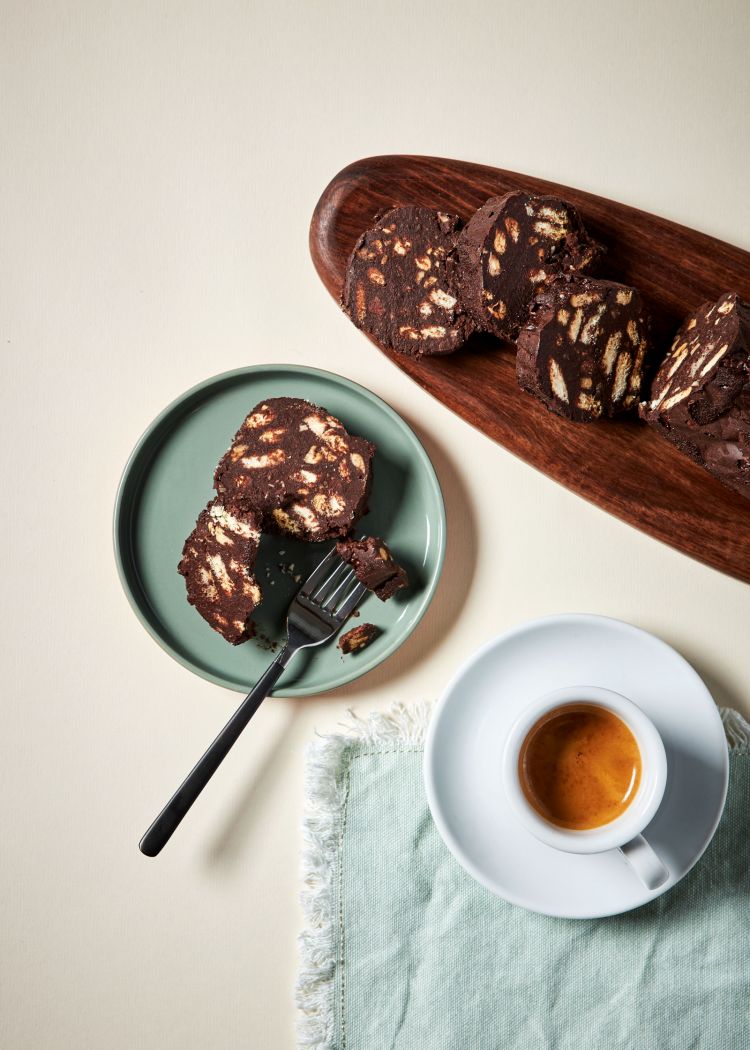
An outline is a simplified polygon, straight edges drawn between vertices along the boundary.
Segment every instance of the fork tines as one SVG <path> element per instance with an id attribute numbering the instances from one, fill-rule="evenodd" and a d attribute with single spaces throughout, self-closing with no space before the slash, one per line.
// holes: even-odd
<path id="1" fill-rule="evenodd" d="M 333 547 L 322 561 L 318 565 L 303 584 L 300 589 L 299 594 L 310 599 L 320 584 L 331 574 L 338 562 L 339 567 L 344 564 L 339 560 L 335 546 Z"/>
<path id="2" fill-rule="evenodd" d="M 300 597 L 338 619 L 344 619 L 349 616 L 366 592 L 364 585 L 358 582 L 352 569 L 345 563 L 339 559 L 334 547 L 317 567 L 303 585 L 299 593 Z"/>

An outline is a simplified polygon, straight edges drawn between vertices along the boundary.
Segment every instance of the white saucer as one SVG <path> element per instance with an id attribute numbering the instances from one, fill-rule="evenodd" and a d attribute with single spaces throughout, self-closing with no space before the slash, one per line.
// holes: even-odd
<path id="1" fill-rule="evenodd" d="M 675 885 L 700 858 L 714 834 L 724 806 L 728 781 L 728 750 L 719 712 L 706 686 L 689 664 L 668 645 L 637 627 L 612 619 L 591 615 L 563 615 L 523 624 L 487 644 L 461 668 L 436 706 L 426 737 L 424 775 L 428 801 L 436 826 L 450 850 L 467 871 L 488 889 L 509 901 L 536 912 L 566 918 L 594 918 L 629 911 L 657 897 Z M 670 879 L 656 890 L 647 891 L 618 850 L 589 856 L 563 853 L 541 843 L 520 825 L 510 811 L 502 788 L 501 761 L 504 741 L 512 723 L 526 704 L 545 693 L 568 685 L 597 685 L 621 693 L 643 708 L 661 733 L 668 759 L 668 783 L 663 802 L 645 834 L 670 871 Z"/>

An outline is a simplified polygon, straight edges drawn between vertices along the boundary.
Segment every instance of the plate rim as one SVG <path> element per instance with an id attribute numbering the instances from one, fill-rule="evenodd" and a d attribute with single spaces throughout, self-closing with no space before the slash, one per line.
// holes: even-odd
<path id="1" fill-rule="evenodd" d="M 337 373 L 312 366 L 287 363 L 265 363 L 239 367 L 215 374 L 192 386 L 170 401 L 145 428 L 128 455 L 117 485 L 112 521 L 112 542 L 118 577 L 123 591 L 140 624 L 154 641 L 176 662 L 199 677 L 237 693 L 247 692 L 247 687 L 199 667 L 176 650 L 148 620 L 127 575 L 126 563 L 134 563 L 125 557 L 120 533 L 125 519 L 124 502 L 133 473 L 153 436 L 184 404 L 211 387 L 229 383 L 236 379 L 271 371 L 289 374 L 313 376 L 346 388 L 375 405 L 411 438 L 421 467 L 434 491 L 439 512 L 437 523 L 437 555 L 432 574 L 425 587 L 412 624 L 404 636 L 394 639 L 378 654 L 344 672 L 333 684 L 309 689 L 303 684 L 277 688 L 269 695 L 280 698 L 294 698 L 318 695 L 334 691 L 362 677 L 388 659 L 413 633 L 429 608 L 442 575 L 447 545 L 447 525 L 444 496 L 436 471 L 420 439 L 403 417 L 381 397 L 360 384 Z M 137 484 L 142 487 L 142 477 Z"/>
<path id="2" fill-rule="evenodd" d="M 700 860 L 713 839 L 725 809 L 729 779 L 729 751 L 727 745 L 722 752 L 722 782 L 721 804 L 701 848 L 695 855 L 679 879 L 667 883 L 636 904 L 629 904 L 622 908 L 593 911 L 587 916 L 535 907 L 514 893 L 500 892 L 496 883 L 474 864 L 457 841 L 444 819 L 437 801 L 434 785 L 434 748 L 438 722 L 457 684 L 489 651 L 530 629 L 563 622 L 595 623 L 613 625 L 635 635 L 646 636 L 683 662 L 711 700 L 716 721 L 721 731 L 722 739 L 726 739 L 719 709 L 707 685 L 691 663 L 676 649 L 657 635 L 632 623 L 609 616 L 592 613 L 562 613 L 528 619 L 491 638 L 465 660 L 452 676 L 434 706 L 426 733 L 422 765 L 423 783 L 430 813 L 443 842 L 453 856 L 469 875 L 495 895 L 511 904 L 536 913 L 556 918 L 575 919 L 589 919 L 604 918 L 626 913 L 651 902 L 679 884 Z"/>

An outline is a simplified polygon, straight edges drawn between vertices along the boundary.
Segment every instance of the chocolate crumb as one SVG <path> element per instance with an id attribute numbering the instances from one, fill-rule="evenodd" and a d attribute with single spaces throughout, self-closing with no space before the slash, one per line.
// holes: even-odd
<path id="1" fill-rule="evenodd" d="M 343 560 L 351 565 L 358 580 L 384 602 L 400 589 L 409 585 L 407 573 L 396 561 L 384 541 L 377 537 L 366 537 L 361 540 L 347 539 L 338 542 L 336 548 L 339 555 Z"/>
<path id="2" fill-rule="evenodd" d="M 369 623 L 364 623 L 353 628 L 341 636 L 338 642 L 338 646 L 344 655 L 358 652 L 365 648 L 381 634 L 380 629 L 374 625 Z"/>

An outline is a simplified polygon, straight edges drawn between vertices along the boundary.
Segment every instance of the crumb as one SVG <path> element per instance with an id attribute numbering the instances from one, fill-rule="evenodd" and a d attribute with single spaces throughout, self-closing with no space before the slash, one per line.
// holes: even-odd
<path id="1" fill-rule="evenodd" d="M 278 641 L 270 638 L 263 632 L 256 628 L 253 635 L 253 638 L 259 648 L 267 652 L 276 652 L 281 644 Z"/>
<path id="2" fill-rule="evenodd" d="M 352 567 L 357 578 L 382 601 L 386 601 L 400 589 L 409 586 L 408 574 L 395 560 L 390 550 L 384 541 L 378 537 L 366 537 L 360 540 L 351 538 L 339 541 L 336 546 L 339 556 Z"/>
<path id="3" fill-rule="evenodd" d="M 348 654 L 358 652 L 365 648 L 374 640 L 379 636 L 381 632 L 379 628 L 372 624 L 364 623 L 353 628 L 340 637 L 338 645 L 343 654 Z"/>

